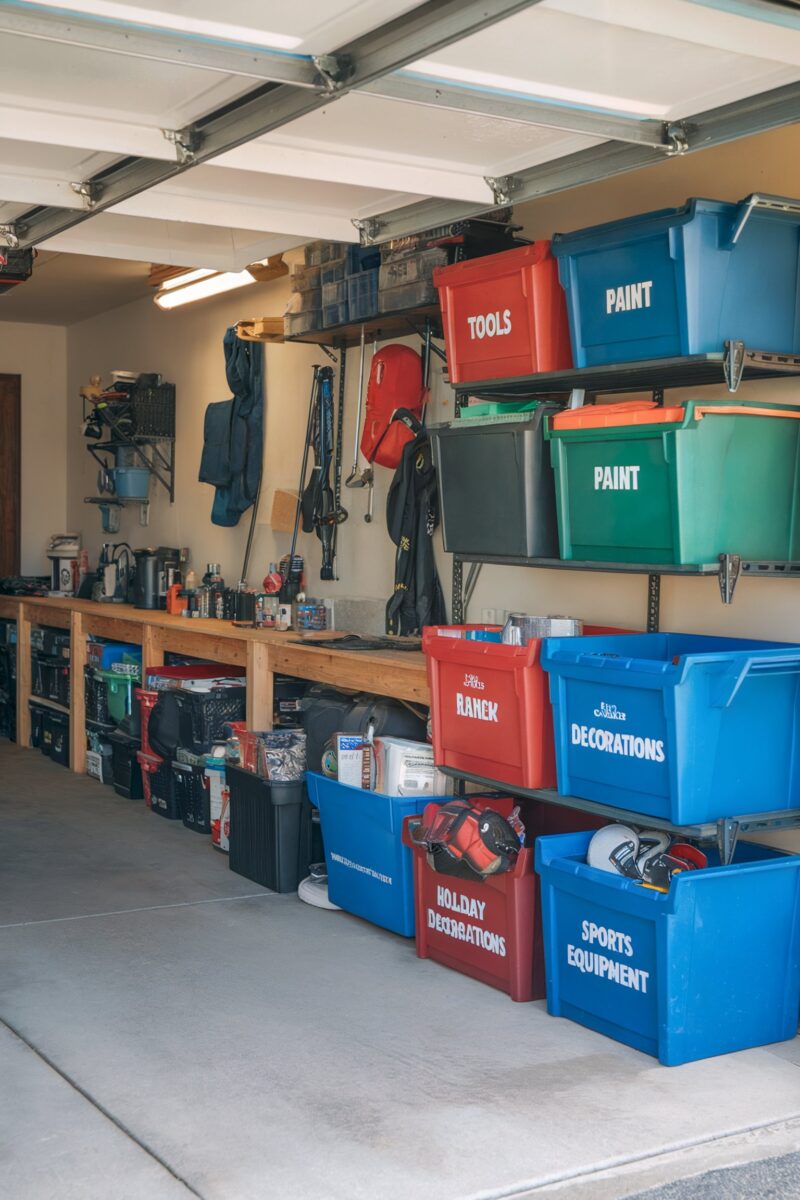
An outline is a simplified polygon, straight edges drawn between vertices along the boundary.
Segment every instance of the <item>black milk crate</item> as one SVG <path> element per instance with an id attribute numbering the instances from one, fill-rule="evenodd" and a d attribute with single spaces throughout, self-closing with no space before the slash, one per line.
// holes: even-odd
<path id="1" fill-rule="evenodd" d="M 32 694 L 68 707 L 70 702 L 70 667 L 68 661 L 58 656 L 45 654 L 38 651 L 33 651 L 31 657 L 32 674 L 31 681 L 31 690 Z"/>
<path id="2" fill-rule="evenodd" d="M 105 679 L 97 675 L 93 667 L 87 665 L 84 669 L 84 681 L 85 713 L 87 722 L 105 727 L 113 728 L 115 724 L 111 719 L 109 715 L 107 685 Z"/>
<path id="3" fill-rule="evenodd" d="M 181 816 L 174 787 L 174 777 L 170 760 L 164 760 L 156 771 L 150 774 L 151 809 L 153 813 L 170 820 L 178 820 Z"/>
<path id="4" fill-rule="evenodd" d="M 16 644 L 0 644 L 0 690 L 11 693 L 15 690 L 16 682 Z"/>
<path id="5" fill-rule="evenodd" d="M 33 700 L 28 701 L 30 713 L 30 746 L 35 749 L 40 749 L 43 754 L 49 754 L 49 743 L 45 746 L 44 737 L 44 720 L 47 710 L 46 706 L 38 704 Z"/>
<path id="6" fill-rule="evenodd" d="M 226 780 L 230 793 L 230 842 L 229 865 L 231 870 L 269 889 L 283 893 L 295 891 L 300 881 L 307 875 L 310 862 L 314 861 L 313 830 L 310 805 L 303 781 L 274 783 L 236 767 L 226 766 Z"/>
<path id="7" fill-rule="evenodd" d="M 137 435 L 158 438 L 175 438 L 175 384 L 164 383 L 160 385 L 135 388 L 131 394 L 131 399 L 135 421 L 135 431 Z"/>
<path id="8" fill-rule="evenodd" d="M 0 737 L 7 738 L 12 741 L 16 741 L 16 702 L 12 695 L 0 700 Z"/>
<path id="9" fill-rule="evenodd" d="M 30 636 L 31 651 L 38 651 L 48 655 L 60 657 L 69 661 L 70 656 L 70 633 L 55 627 L 38 626 L 31 629 Z"/>
<path id="10" fill-rule="evenodd" d="M 116 729 L 108 736 L 112 747 L 112 772 L 113 786 L 116 793 L 128 799 L 141 800 L 144 796 L 141 767 L 137 758 L 137 753 L 141 747 L 140 741 L 131 737 Z"/>
<path id="11" fill-rule="evenodd" d="M 246 686 L 216 687 L 208 691 L 191 691 L 187 689 L 177 689 L 175 693 L 178 699 L 180 714 L 179 724 L 180 734 L 180 745 L 186 750 L 197 755 L 208 753 L 215 741 L 223 740 L 223 727 L 227 722 L 244 720 L 246 716 Z"/>
<path id="12" fill-rule="evenodd" d="M 172 764 L 174 796 L 184 825 L 188 828 L 200 833 L 211 834 L 209 783 L 205 775 L 205 765 L 185 763 L 175 760 Z"/>
<path id="13" fill-rule="evenodd" d="M 274 679 L 273 728 L 302 728 L 302 701 L 305 696 L 308 686 L 306 681 L 291 676 L 275 675 Z"/>

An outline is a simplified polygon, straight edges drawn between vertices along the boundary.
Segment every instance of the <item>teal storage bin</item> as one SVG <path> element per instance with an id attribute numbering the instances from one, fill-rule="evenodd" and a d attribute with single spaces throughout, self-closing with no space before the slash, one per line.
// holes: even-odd
<path id="1" fill-rule="evenodd" d="M 726 340 L 741 339 L 754 350 L 797 353 L 800 349 L 800 201 L 783 201 L 784 208 L 769 204 L 775 197 L 749 197 L 738 204 L 694 198 L 680 208 L 661 210 L 553 237 L 552 252 L 559 262 L 559 277 L 567 295 L 574 365 L 582 367 L 645 359 L 722 352 Z"/>
<path id="2" fill-rule="evenodd" d="M 587 866 L 585 859 L 592 832 L 541 837 L 536 840 L 535 867 L 540 876 L 548 1013 L 571 1020 L 658 1058 L 667 1067 L 795 1037 L 800 999 L 800 857 L 741 842 L 730 865 L 720 867 L 718 857 L 709 852 L 709 868 L 675 875 L 667 894 L 655 892 L 621 876 Z"/>

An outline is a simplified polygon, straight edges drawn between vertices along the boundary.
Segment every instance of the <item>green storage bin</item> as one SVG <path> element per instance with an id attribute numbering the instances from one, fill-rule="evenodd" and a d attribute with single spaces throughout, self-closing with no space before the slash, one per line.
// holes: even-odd
<path id="1" fill-rule="evenodd" d="M 130 714 L 132 707 L 133 689 L 140 685 L 141 675 L 141 668 L 132 671 L 122 672 L 110 670 L 98 670 L 94 673 L 105 681 L 107 689 L 107 706 L 111 720 L 118 724 Z"/>
<path id="2" fill-rule="evenodd" d="M 800 524 L 797 519 L 800 446 L 800 406 L 690 400 L 677 407 L 662 409 L 630 402 L 564 414 L 550 420 L 544 436 L 549 440 L 556 485 L 560 553 L 562 559 L 653 564 L 698 564 L 715 562 L 722 553 L 738 554 L 750 560 L 797 560 L 800 556 Z"/>

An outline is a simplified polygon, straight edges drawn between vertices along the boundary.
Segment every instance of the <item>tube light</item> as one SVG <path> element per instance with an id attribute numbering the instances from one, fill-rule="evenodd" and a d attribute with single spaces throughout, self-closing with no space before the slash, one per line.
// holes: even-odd
<path id="1" fill-rule="evenodd" d="M 159 287 L 159 292 L 171 290 L 178 287 L 182 287 L 201 279 L 214 275 L 218 273 L 214 268 L 200 268 L 193 270 L 187 271 L 168 279 L 161 283 Z"/>
<path id="2" fill-rule="evenodd" d="M 237 273 L 233 272 L 213 273 L 180 287 L 175 287 L 171 290 L 159 291 L 154 298 L 155 303 L 162 309 L 169 310 L 185 304 L 197 301 L 227 292 L 257 282 L 247 270 Z"/>

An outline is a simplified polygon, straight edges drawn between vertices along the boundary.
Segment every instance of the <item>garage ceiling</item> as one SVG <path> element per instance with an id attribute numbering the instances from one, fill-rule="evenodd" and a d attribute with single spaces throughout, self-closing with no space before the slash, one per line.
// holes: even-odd
<path id="1" fill-rule="evenodd" d="M 306 0 L 301 5 L 249 0 L 222 7 L 217 0 L 32 0 L 23 4 L 0 0 L 0 219 L 5 241 L 76 253 L 230 270 L 315 238 L 346 240 L 381 239 L 659 161 L 664 157 L 800 120 L 800 8 L 790 0 L 432 0 Z"/>

